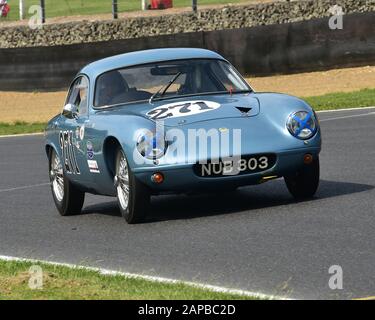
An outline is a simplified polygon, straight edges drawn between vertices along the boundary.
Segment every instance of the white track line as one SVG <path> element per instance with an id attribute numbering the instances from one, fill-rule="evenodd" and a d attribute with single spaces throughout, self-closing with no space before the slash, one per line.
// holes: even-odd
<path id="1" fill-rule="evenodd" d="M 36 136 L 40 136 L 45 134 L 43 133 L 30 133 L 26 134 L 22 134 L 6 135 L 0 135 L 0 139 L 3 138 L 14 138 L 19 137 Z"/>
<path id="2" fill-rule="evenodd" d="M 375 112 L 372 112 L 363 114 L 355 115 L 346 116 L 331 118 L 319 120 L 319 122 L 331 121 L 336 120 L 352 118 L 358 117 L 362 117 L 371 115 L 375 115 Z"/>
<path id="3" fill-rule="evenodd" d="M 40 184 L 31 185 L 25 186 L 17 187 L 6 189 L 0 189 L 0 193 L 7 192 L 15 191 L 20 190 L 32 188 L 37 187 L 43 186 L 50 185 L 50 183 L 42 183 Z"/>
<path id="4" fill-rule="evenodd" d="M 318 113 L 326 113 L 335 112 L 352 111 L 358 111 L 362 110 L 375 109 L 375 106 L 370 106 L 372 107 L 365 107 L 351 108 L 335 109 L 331 110 L 327 110 L 315 111 Z"/>
<path id="5" fill-rule="evenodd" d="M 89 271 L 94 271 L 99 273 L 103 275 L 112 276 L 120 276 L 128 278 L 145 280 L 153 282 L 169 284 L 184 284 L 193 287 L 210 291 L 215 292 L 238 295 L 256 298 L 260 299 L 279 300 L 289 300 L 288 298 L 270 295 L 254 292 L 244 290 L 227 288 L 213 285 L 195 282 L 185 281 L 161 277 L 153 276 L 124 272 L 116 271 L 100 268 L 81 266 L 72 264 L 55 262 L 41 260 L 21 258 L 17 257 L 7 256 L 0 255 L 0 260 L 7 261 L 25 262 L 38 263 L 48 264 L 49 265 L 66 267 L 72 269 L 81 269 Z"/>

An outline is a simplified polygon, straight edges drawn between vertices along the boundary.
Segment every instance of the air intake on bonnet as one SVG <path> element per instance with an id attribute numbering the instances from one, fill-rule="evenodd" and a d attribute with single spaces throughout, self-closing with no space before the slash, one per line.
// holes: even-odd
<path id="1" fill-rule="evenodd" d="M 237 109 L 242 113 L 246 114 L 247 113 L 253 109 L 250 107 L 234 107 Z"/>

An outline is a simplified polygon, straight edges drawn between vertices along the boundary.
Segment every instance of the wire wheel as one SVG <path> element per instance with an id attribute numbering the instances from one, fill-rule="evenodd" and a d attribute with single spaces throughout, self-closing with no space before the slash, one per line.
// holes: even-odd
<path id="1" fill-rule="evenodd" d="M 116 174 L 118 183 L 117 184 L 117 191 L 118 197 L 121 207 L 123 210 L 127 210 L 129 206 L 130 187 L 129 182 L 129 175 L 128 164 L 126 159 L 122 151 L 120 151 L 118 165 L 116 169 Z"/>
<path id="2" fill-rule="evenodd" d="M 57 201 L 62 202 L 64 198 L 64 183 L 63 168 L 61 162 L 59 158 L 55 152 L 53 152 L 52 155 L 50 173 L 50 180 L 52 185 L 52 189 L 57 200 Z"/>

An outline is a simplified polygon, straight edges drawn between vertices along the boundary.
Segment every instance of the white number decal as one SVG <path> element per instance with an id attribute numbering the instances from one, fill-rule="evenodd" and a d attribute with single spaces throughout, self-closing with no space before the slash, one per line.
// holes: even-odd
<path id="1" fill-rule="evenodd" d="M 72 174 L 80 174 L 80 172 L 77 161 L 75 151 L 75 145 L 73 141 L 73 132 L 71 131 L 62 131 L 59 138 L 60 140 L 60 146 L 62 150 L 62 156 L 64 160 L 64 165 L 67 173 Z"/>
<path id="2" fill-rule="evenodd" d="M 168 104 L 160 106 L 149 111 L 147 114 L 152 120 L 160 120 L 168 118 L 185 116 L 197 114 L 209 111 L 214 110 L 220 107 L 220 104 L 210 101 L 188 101 L 184 102 L 181 102 Z"/>

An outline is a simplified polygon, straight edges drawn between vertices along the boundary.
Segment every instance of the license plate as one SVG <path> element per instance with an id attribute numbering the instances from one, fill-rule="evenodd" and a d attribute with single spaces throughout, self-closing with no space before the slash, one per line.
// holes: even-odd
<path id="1" fill-rule="evenodd" d="M 221 159 L 218 161 L 209 161 L 205 164 L 199 163 L 194 166 L 194 170 L 195 174 L 201 177 L 210 177 L 231 176 L 254 173 L 261 172 L 267 170 L 271 168 L 275 165 L 276 161 L 276 156 L 273 154 L 265 154 L 263 155 L 243 156 L 240 158 L 235 158 Z"/>

